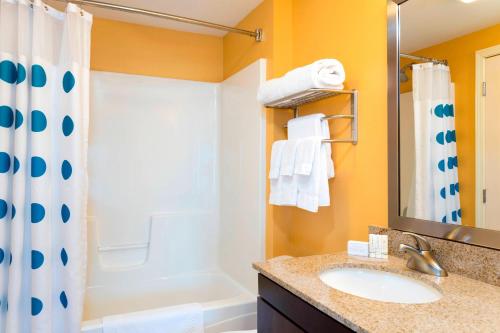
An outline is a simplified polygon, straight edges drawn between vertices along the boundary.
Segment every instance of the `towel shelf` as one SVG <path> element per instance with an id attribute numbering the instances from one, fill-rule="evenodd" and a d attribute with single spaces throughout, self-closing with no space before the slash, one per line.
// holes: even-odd
<path id="1" fill-rule="evenodd" d="M 317 88 L 313 88 L 308 90 L 294 94 L 272 102 L 265 104 L 265 106 L 269 108 L 286 109 L 295 109 L 302 105 L 315 102 L 320 100 L 338 95 L 345 94 L 354 94 L 357 90 L 340 90 Z"/>
<path id="2" fill-rule="evenodd" d="M 298 113 L 299 107 L 306 104 L 316 102 L 328 98 L 341 95 L 350 95 L 351 101 L 351 114 L 347 115 L 335 115 L 325 116 L 322 120 L 351 119 L 351 138 L 347 139 L 326 139 L 322 142 L 335 143 L 348 143 L 357 144 L 358 140 L 358 132 L 357 128 L 358 124 L 358 90 L 340 90 L 317 88 L 314 88 L 265 104 L 265 107 L 279 109 L 294 109 L 294 117 L 298 117 Z"/>

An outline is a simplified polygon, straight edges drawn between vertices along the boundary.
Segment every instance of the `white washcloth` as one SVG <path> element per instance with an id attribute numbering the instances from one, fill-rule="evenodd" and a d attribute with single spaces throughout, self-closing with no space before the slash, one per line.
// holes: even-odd
<path id="1" fill-rule="evenodd" d="M 203 320 L 203 312 L 201 304 L 192 304 L 183 305 L 132 313 L 110 316 L 102 318 L 103 324 L 103 333 L 203 333 L 204 329 Z"/>
<path id="2" fill-rule="evenodd" d="M 274 205 L 295 206 L 297 201 L 297 183 L 296 179 L 293 175 L 293 171 L 295 158 L 295 152 L 297 145 L 297 141 L 280 140 L 273 143 L 271 155 L 270 176 L 270 197 L 269 202 Z"/>
<path id="3" fill-rule="evenodd" d="M 271 155 L 270 167 L 269 176 L 270 179 L 276 179 L 279 177 L 280 173 L 281 160 L 284 147 L 285 147 L 286 141 L 287 140 L 278 140 L 280 141 L 275 141 L 272 146 Z"/>
<path id="4" fill-rule="evenodd" d="M 270 203 L 276 205 L 281 205 L 292 206 L 296 205 L 297 197 L 297 181 L 293 174 L 295 162 L 296 149 L 298 144 L 298 140 L 285 140 L 284 144 L 278 143 L 277 150 L 283 144 L 281 155 L 280 169 L 278 177 L 271 178 Z"/>
<path id="5" fill-rule="evenodd" d="M 296 153 L 299 141 L 300 140 L 287 140 L 284 146 L 281 159 L 280 172 L 280 176 L 293 176 L 294 172 Z"/>
<path id="6" fill-rule="evenodd" d="M 282 77 L 270 80 L 263 83 L 260 87 L 258 93 L 258 101 L 263 104 L 266 104 L 297 93 L 313 88 L 322 88 L 343 89 L 343 83 L 345 80 L 345 72 L 342 64 L 337 59 L 322 59 L 306 66 L 297 68 L 287 73 Z"/>

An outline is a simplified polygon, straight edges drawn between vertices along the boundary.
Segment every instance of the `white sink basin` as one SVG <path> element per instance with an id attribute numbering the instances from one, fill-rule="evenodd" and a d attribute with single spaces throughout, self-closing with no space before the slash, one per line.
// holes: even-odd
<path id="1" fill-rule="evenodd" d="M 346 293 L 365 298 L 378 301 L 409 304 L 418 304 L 435 302 L 441 298 L 442 294 L 436 289 L 431 286 L 412 278 L 398 274 L 377 270 L 361 268 L 335 268 L 321 273 L 320 278 L 322 282 L 331 287 Z"/>

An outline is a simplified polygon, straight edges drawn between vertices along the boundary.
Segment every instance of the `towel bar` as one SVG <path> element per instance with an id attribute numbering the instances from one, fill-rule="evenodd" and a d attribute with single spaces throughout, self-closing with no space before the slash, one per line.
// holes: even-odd
<path id="1" fill-rule="evenodd" d="M 298 111 L 299 107 L 305 104 L 311 103 L 331 97 L 349 94 L 351 99 L 351 114 L 347 115 L 331 115 L 323 117 L 322 120 L 351 119 L 351 139 L 326 139 L 322 142 L 335 143 L 351 143 L 356 145 L 358 141 L 358 90 L 340 90 L 316 88 L 313 88 L 306 91 L 302 92 L 265 104 L 265 107 L 280 109 L 290 109 L 294 110 L 294 117 L 298 117 Z"/>

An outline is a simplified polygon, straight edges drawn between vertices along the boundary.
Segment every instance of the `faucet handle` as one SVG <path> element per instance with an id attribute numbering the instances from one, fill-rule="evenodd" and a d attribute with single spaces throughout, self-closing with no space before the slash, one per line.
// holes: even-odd
<path id="1" fill-rule="evenodd" d="M 415 240 L 417 244 L 417 249 L 421 251 L 430 251 L 431 249 L 431 247 L 427 240 L 423 237 L 417 234 L 409 232 L 403 232 L 404 235 L 408 235 L 413 237 Z"/>

